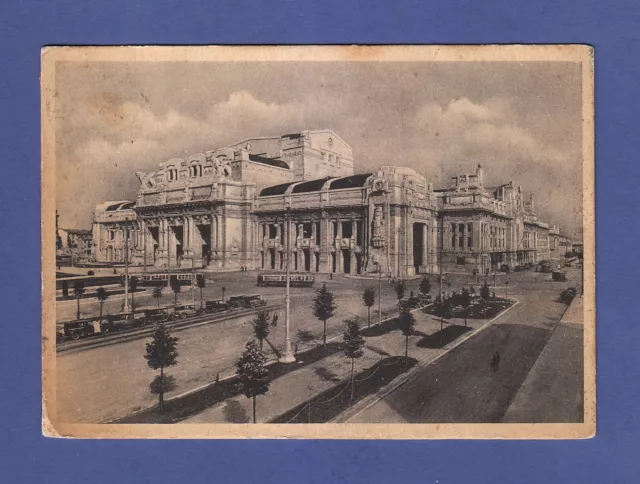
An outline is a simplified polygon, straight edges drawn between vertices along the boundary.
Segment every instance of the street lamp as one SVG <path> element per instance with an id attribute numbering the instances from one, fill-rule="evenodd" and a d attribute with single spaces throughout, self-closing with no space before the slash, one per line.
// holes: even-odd
<path id="1" fill-rule="evenodd" d="M 379 278 L 378 297 L 378 309 L 379 323 L 383 322 L 382 321 L 381 308 L 381 288 L 382 270 L 382 266 L 380 262 L 376 260 L 376 264 L 378 267 Z"/>
<path id="2" fill-rule="evenodd" d="M 286 206 L 286 228 L 287 226 L 286 235 L 286 276 L 285 319 L 285 347 L 284 354 L 279 359 L 280 362 L 285 363 L 292 363 L 296 361 L 295 357 L 292 351 L 290 332 L 290 250 L 291 228 L 290 206 Z"/>

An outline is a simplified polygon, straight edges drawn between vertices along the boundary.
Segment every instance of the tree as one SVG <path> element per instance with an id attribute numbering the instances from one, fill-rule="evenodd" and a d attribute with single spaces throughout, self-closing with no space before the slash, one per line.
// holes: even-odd
<path id="1" fill-rule="evenodd" d="M 403 279 L 399 279 L 395 281 L 394 286 L 394 290 L 395 290 L 398 301 L 399 307 L 399 312 L 401 309 L 401 302 L 404 297 L 404 296 L 406 289 L 406 285 Z"/>
<path id="2" fill-rule="evenodd" d="M 362 298 L 365 305 L 368 309 L 368 322 L 367 326 L 370 327 L 370 312 L 371 308 L 375 303 L 375 290 L 372 288 L 365 288 Z"/>
<path id="3" fill-rule="evenodd" d="M 334 302 L 334 296 L 332 292 L 326 288 L 326 284 L 324 282 L 322 286 L 317 292 L 313 302 L 313 313 L 316 318 L 323 322 L 324 331 L 323 334 L 323 346 L 326 346 L 326 323 L 334 314 L 337 307 Z"/>
<path id="4" fill-rule="evenodd" d="M 239 387 L 246 397 L 253 399 L 253 423 L 256 424 L 256 396 L 267 393 L 269 386 L 268 371 L 265 367 L 266 359 L 261 351 L 255 341 L 251 340 L 246 345 L 245 350 L 236 363 L 236 372 L 239 382 Z"/>
<path id="5" fill-rule="evenodd" d="M 171 284 L 171 288 L 174 294 L 174 305 L 177 305 L 177 297 L 178 295 L 181 291 L 181 286 L 178 280 L 176 279 L 172 279 Z"/>
<path id="6" fill-rule="evenodd" d="M 459 299 L 460 304 L 464 307 L 465 313 L 464 311 L 465 316 L 464 321 L 465 319 L 465 327 L 467 327 L 467 322 L 468 312 L 471 301 L 471 297 L 470 293 L 467 289 L 463 287 Z"/>
<path id="7" fill-rule="evenodd" d="M 255 337 L 259 340 L 260 348 L 261 352 L 263 348 L 263 342 L 268 336 L 270 331 L 269 320 L 269 313 L 265 311 L 259 311 L 254 317 L 251 321 L 253 328 Z"/>
<path id="8" fill-rule="evenodd" d="M 96 291 L 96 296 L 97 298 L 100 303 L 100 321 L 102 321 L 103 310 L 103 306 L 104 302 L 109 298 L 108 294 L 104 287 L 99 287 Z"/>
<path id="9" fill-rule="evenodd" d="M 351 359 L 351 400 L 353 400 L 354 394 L 354 365 L 355 359 L 363 356 L 363 352 L 362 348 L 365 342 L 364 338 L 360 334 L 360 330 L 357 316 L 356 318 L 347 321 L 347 326 L 343 334 L 344 352 L 347 357 Z"/>
<path id="10" fill-rule="evenodd" d="M 403 335 L 405 336 L 405 362 L 408 358 L 408 340 L 409 336 L 413 334 L 415 323 L 415 319 L 409 308 L 405 305 L 401 304 L 400 310 L 399 321 L 399 326 Z"/>
<path id="11" fill-rule="evenodd" d="M 149 367 L 155 370 L 160 369 L 159 381 L 152 383 L 151 392 L 159 395 L 159 411 L 163 412 L 164 395 L 165 391 L 170 391 L 165 381 L 164 368 L 176 365 L 178 354 L 176 350 L 178 339 L 177 337 L 172 337 L 167 327 L 163 324 L 159 324 L 155 329 L 151 341 L 146 343 L 146 351 L 145 358 Z"/>
<path id="12" fill-rule="evenodd" d="M 135 308 L 135 300 L 134 300 L 136 289 L 137 291 L 138 283 L 138 277 L 136 276 L 131 276 L 129 282 L 129 288 L 131 292 L 131 296 L 132 300 L 131 309 L 134 310 Z"/>
<path id="13" fill-rule="evenodd" d="M 225 297 L 226 287 L 224 286 L 221 287 L 222 294 L 222 298 L 223 302 L 225 301 Z"/>
<path id="14" fill-rule="evenodd" d="M 202 310 L 203 304 L 203 289 L 205 288 L 206 284 L 206 280 L 204 276 L 205 275 L 200 275 L 196 280 L 198 288 L 200 289 L 200 307 Z"/>
<path id="15" fill-rule="evenodd" d="M 153 290 L 152 295 L 156 300 L 157 301 L 157 305 L 159 308 L 160 298 L 161 300 L 163 293 L 162 295 L 163 287 L 161 286 L 155 286 Z"/>
<path id="16" fill-rule="evenodd" d="M 75 281 L 74 286 L 74 296 L 77 300 L 77 318 L 75 319 L 80 319 L 80 300 L 84 294 L 85 292 L 85 285 L 83 281 Z"/>
<path id="17" fill-rule="evenodd" d="M 486 281 L 482 287 L 481 287 L 480 291 L 480 295 L 483 301 L 483 315 L 486 316 L 486 304 L 490 297 L 490 289 Z"/>
<path id="18" fill-rule="evenodd" d="M 420 284 L 419 289 L 421 293 L 425 295 L 430 293 L 431 291 L 431 285 L 430 281 L 426 275 L 425 275 L 421 281 Z"/>

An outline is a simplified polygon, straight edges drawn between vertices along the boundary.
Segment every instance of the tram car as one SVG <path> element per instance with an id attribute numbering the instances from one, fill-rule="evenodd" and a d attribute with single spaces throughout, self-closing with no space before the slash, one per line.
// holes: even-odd
<path id="1" fill-rule="evenodd" d="M 186 285 L 191 285 L 195 275 L 196 283 L 200 279 L 204 278 L 204 274 L 194 274 L 190 272 L 185 272 L 183 273 L 151 273 L 135 275 L 130 275 L 129 278 L 130 281 L 132 276 L 137 278 L 139 286 L 167 286 L 168 284 L 169 277 L 171 277 L 172 281 L 177 281 L 179 285 L 183 286 Z M 121 285 L 124 286 L 124 274 L 121 278 Z"/>
<path id="2" fill-rule="evenodd" d="M 259 274 L 257 277 L 257 286 L 286 286 L 286 274 L 274 274 L 268 273 L 266 274 Z M 289 280 L 290 286 L 297 287 L 311 287 L 315 281 L 314 275 L 310 274 L 289 274 Z"/>

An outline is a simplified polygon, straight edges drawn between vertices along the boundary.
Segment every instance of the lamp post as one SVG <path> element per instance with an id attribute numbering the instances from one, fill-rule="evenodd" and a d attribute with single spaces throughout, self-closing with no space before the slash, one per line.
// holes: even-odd
<path id="1" fill-rule="evenodd" d="M 286 206 L 286 218 L 285 222 L 287 227 L 286 234 L 286 285 L 285 308 L 285 347 L 284 354 L 280 357 L 279 361 L 283 363 L 292 363 L 296 361 L 295 357 L 292 351 L 290 332 L 290 241 L 291 237 L 290 216 L 290 207 Z"/>
<path id="2" fill-rule="evenodd" d="M 379 279 L 378 296 L 378 322 L 380 323 L 382 322 L 381 307 L 381 291 L 382 283 L 381 285 L 382 275 L 382 266 L 380 262 L 375 262 L 378 266 Z"/>
<path id="3" fill-rule="evenodd" d="M 127 313 L 131 310 L 129 303 L 128 290 L 129 286 L 128 263 L 128 252 L 129 250 L 128 245 L 129 227 L 125 222 L 124 226 L 125 244 L 124 256 L 125 268 L 125 285 L 124 283 L 125 291 L 125 295 L 124 312 Z"/>

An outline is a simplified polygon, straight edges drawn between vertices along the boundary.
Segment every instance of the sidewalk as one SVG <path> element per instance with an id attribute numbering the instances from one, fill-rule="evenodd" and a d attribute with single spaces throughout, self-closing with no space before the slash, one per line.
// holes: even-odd
<path id="1" fill-rule="evenodd" d="M 351 362 L 341 351 L 273 380 L 268 393 L 257 398 L 257 422 L 265 422 L 280 415 L 341 382 L 346 382 L 350 378 Z M 417 333 L 409 337 L 409 356 L 418 360 L 419 363 L 427 363 L 445 352 L 457 340 L 488 324 L 489 320 L 468 320 L 468 330 L 464 331 L 463 320 L 454 320 L 455 326 L 445 324 L 445 348 L 438 347 L 439 338 L 432 336 L 440 331 L 440 321 L 417 310 L 413 313 L 416 319 L 415 329 Z M 405 338 L 399 330 L 384 332 L 376 325 L 364 331 L 365 343 L 364 355 L 355 361 L 355 374 L 371 367 L 388 356 L 403 356 L 405 349 Z M 182 422 L 187 424 L 200 423 L 249 423 L 252 417 L 251 400 L 241 395 L 220 403 Z M 339 342 L 342 336 L 337 336 L 332 339 Z M 304 354 L 299 354 L 298 360 L 304 360 Z M 373 336 L 366 336 L 367 332 Z"/>
<path id="2" fill-rule="evenodd" d="M 582 297 L 578 296 L 571 303 L 515 397 L 503 419 L 504 423 L 572 423 L 583 422 L 584 412 L 583 391 L 584 393 L 583 316 L 584 306 Z"/>

